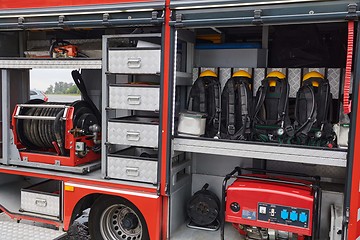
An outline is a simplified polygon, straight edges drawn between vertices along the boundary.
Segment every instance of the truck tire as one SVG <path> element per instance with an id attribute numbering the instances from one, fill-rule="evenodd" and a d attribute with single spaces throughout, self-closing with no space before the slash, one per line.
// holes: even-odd
<path id="1" fill-rule="evenodd" d="M 92 240 L 150 240 L 147 227 L 144 217 L 134 204 L 127 200 L 119 197 L 107 196 L 100 196 L 94 203 L 90 211 L 89 218 L 89 231 Z"/>

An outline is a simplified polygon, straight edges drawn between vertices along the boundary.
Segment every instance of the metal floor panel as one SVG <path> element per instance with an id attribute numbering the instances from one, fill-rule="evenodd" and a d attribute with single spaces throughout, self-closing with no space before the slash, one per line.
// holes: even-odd
<path id="1" fill-rule="evenodd" d="M 58 230 L 50 229 L 42 227 L 30 225 L 22 223 L 18 223 L 13 221 L 8 221 L 4 220 L 6 221 L 0 221 L 0 225 L 1 239 L 4 240 L 12 240 L 16 239 L 21 240 L 21 239 L 32 240 L 53 240 L 58 239 L 61 237 L 65 236 L 66 234 L 65 232 L 61 232 Z"/>
<path id="2" fill-rule="evenodd" d="M 178 228 L 170 238 L 172 240 L 216 240 L 220 239 L 220 230 L 216 231 L 209 231 L 192 229 L 187 227 L 184 223 L 181 227 Z M 244 237 L 239 234 L 232 226 L 231 224 L 226 224 L 225 227 L 225 239 L 238 240 L 244 240 Z"/>

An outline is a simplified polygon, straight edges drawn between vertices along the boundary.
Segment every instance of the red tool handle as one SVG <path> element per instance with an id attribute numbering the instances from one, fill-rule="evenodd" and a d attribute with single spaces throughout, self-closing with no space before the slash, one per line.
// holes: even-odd
<path id="1" fill-rule="evenodd" d="M 345 80 L 343 92 L 344 96 L 343 101 L 344 114 L 349 114 L 351 111 L 351 102 L 349 98 L 350 92 L 350 84 L 352 65 L 353 52 L 354 32 L 354 21 L 349 21 L 348 24 L 348 37 L 347 56 L 346 65 L 345 76 Z"/>

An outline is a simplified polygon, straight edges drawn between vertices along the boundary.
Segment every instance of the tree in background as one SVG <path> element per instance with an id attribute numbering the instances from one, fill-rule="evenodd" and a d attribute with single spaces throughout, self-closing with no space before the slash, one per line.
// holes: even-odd
<path id="1" fill-rule="evenodd" d="M 78 88 L 75 84 L 71 84 L 73 85 L 66 90 L 66 94 L 81 94 L 80 90 Z"/>
<path id="2" fill-rule="evenodd" d="M 47 94 L 53 94 L 54 92 L 54 86 L 52 85 L 50 85 L 45 92 Z"/>
<path id="3" fill-rule="evenodd" d="M 45 93 L 48 94 L 80 94 L 80 92 L 76 85 L 73 83 L 60 82 L 56 82 L 54 85 L 50 85 L 47 89 Z"/>

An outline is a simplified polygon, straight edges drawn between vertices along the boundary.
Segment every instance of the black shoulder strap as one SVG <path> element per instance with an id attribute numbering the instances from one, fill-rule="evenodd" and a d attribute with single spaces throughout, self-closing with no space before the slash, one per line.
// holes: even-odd
<path id="1" fill-rule="evenodd" d="M 228 113 L 227 120 L 227 131 L 229 135 L 231 135 L 235 134 L 235 82 L 234 78 L 230 78 L 228 81 L 227 86 L 228 100 L 227 109 L 228 107 L 227 115 Z"/>
<path id="2" fill-rule="evenodd" d="M 263 124 L 263 120 L 261 119 L 259 119 L 258 114 L 260 110 L 264 103 L 266 95 L 267 90 L 269 86 L 269 84 L 268 79 L 264 79 L 261 85 L 257 91 L 256 98 L 256 104 L 254 110 L 253 117 L 254 123 L 257 122 L 262 122 Z"/>
<path id="3" fill-rule="evenodd" d="M 299 90 L 297 96 L 297 101 L 301 94 L 305 94 L 304 95 L 306 99 L 311 99 L 311 107 L 309 112 L 304 113 L 302 113 L 307 115 L 307 120 L 297 129 L 296 130 L 296 135 L 302 137 L 307 136 L 316 120 L 316 101 L 314 91 L 312 85 L 303 85 Z M 298 112 L 300 106 L 297 104 L 295 111 L 296 113 L 296 117 L 297 121 L 299 121 L 299 117 Z"/>
<path id="4" fill-rule="evenodd" d="M 241 112 L 241 119 L 242 125 L 238 131 L 234 134 L 234 138 L 239 139 L 245 139 L 245 132 L 248 127 L 249 129 L 249 123 L 250 125 L 249 118 L 249 110 L 248 112 L 249 106 L 248 97 L 250 90 L 249 92 L 249 87 L 248 82 L 244 80 L 240 80 L 237 85 L 237 91 L 239 95 L 239 109 Z"/>
<path id="5" fill-rule="evenodd" d="M 203 113 L 207 112 L 206 109 L 207 109 L 206 102 L 206 94 L 204 78 L 200 78 L 196 81 L 198 81 L 198 85 L 199 95 L 199 111 Z"/>
<path id="6" fill-rule="evenodd" d="M 331 104 L 331 100 L 332 96 L 330 92 L 330 87 L 329 83 L 327 79 L 326 79 L 319 81 L 319 103 L 323 105 L 319 107 L 322 108 L 323 114 L 317 117 L 319 117 L 321 118 L 317 120 L 322 124 L 324 124 L 328 122 L 329 118 L 329 109 Z"/>
<path id="7" fill-rule="evenodd" d="M 288 83 L 286 79 L 280 79 L 276 81 L 281 84 L 281 95 L 279 100 L 278 109 L 278 121 L 284 123 L 286 119 L 288 100 L 289 91 L 289 87 Z"/>

